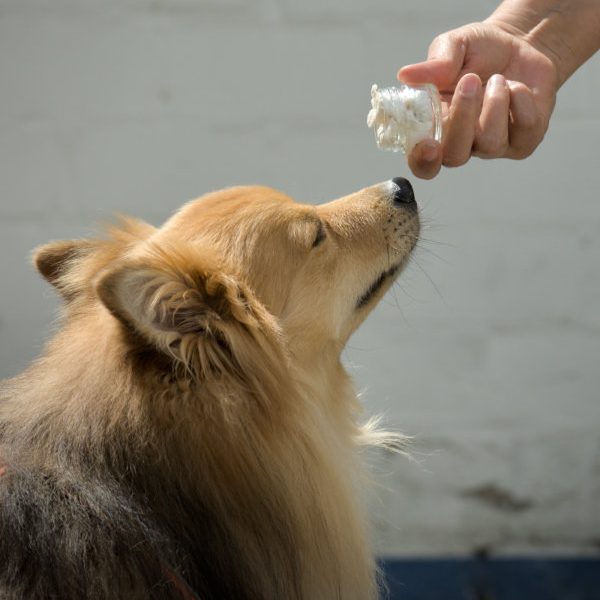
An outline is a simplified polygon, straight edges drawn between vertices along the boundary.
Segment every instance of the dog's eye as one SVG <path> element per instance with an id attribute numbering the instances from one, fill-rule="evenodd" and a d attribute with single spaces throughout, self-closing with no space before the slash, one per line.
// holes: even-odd
<path id="1" fill-rule="evenodd" d="M 319 223 L 319 226 L 314 240 L 312 246 L 313 249 L 320 245 L 326 238 L 326 232 L 324 227 L 322 223 Z"/>

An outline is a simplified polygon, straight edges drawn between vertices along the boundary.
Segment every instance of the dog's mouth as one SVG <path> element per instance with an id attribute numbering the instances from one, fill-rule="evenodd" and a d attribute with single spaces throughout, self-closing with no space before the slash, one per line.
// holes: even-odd
<path id="1" fill-rule="evenodd" d="M 368 305 L 386 283 L 387 282 L 394 279 L 398 274 L 404 261 L 400 261 L 388 269 L 382 272 L 378 278 L 372 283 L 358 300 L 356 304 L 356 309 L 358 310 Z"/>

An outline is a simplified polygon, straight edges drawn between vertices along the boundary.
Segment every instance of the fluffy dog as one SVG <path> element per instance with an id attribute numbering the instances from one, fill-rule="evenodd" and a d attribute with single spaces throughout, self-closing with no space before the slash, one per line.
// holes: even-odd
<path id="1" fill-rule="evenodd" d="M 239 187 L 211 193 L 186 205 L 159 229 L 128 219 L 102 239 L 50 243 L 35 252 L 35 266 L 65 299 L 61 328 L 32 367 L 0 386 L 0 599 L 157 599 L 246 600 L 365 600 L 377 598 L 377 579 L 358 487 L 362 483 L 357 447 L 398 441 L 377 431 L 371 422 L 361 426 L 358 400 L 339 358 L 344 345 L 402 269 L 418 237 L 418 214 L 411 185 L 400 177 L 320 206 L 301 205 L 269 187 Z"/>

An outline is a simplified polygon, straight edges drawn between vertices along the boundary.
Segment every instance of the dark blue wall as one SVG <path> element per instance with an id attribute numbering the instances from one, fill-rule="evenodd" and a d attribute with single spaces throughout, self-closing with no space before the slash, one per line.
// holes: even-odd
<path id="1" fill-rule="evenodd" d="M 382 560 L 381 565 L 385 574 L 388 590 L 388 597 L 392 600 L 600 600 L 600 558 L 571 559 L 541 558 L 512 558 L 500 559 L 475 558 L 471 559 L 424 559 Z"/>

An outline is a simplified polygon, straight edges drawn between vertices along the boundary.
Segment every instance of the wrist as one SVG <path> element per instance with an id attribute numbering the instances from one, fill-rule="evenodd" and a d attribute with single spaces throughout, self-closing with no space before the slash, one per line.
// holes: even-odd
<path id="1" fill-rule="evenodd" d="M 507 0 L 500 5 L 486 20 L 485 22 L 499 27 L 505 31 L 520 38 L 525 38 L 536 26 L 543 18 L 542 12 L 537 8 L 519 0 Z"/>
<path id="2" fill-rule="evenodd" d="M 557 90 L 575 71 L 600 48 L 600 8 L 597 0 L 505 0 L 485 22 L 496 26 L 527 43 L 545 55 L 552 63 L 555 69 L 557 78 Z"/>
<path id="3" fill-rule="evenodd" d="M 557 91 L 568 77 L 567 73 L 569 69 L 565 62 L 565 57 L 561 51 L 552 44 L 552 40 L 547 40 L 538 27 L 545 17 L 530 11 L 521 13 L 514 11 L 496 11 L 484 22 L 498 28 L 523 42 L 527 43 L 547 58 L 553 66 L 556 79 L 556 89 Z"/>

